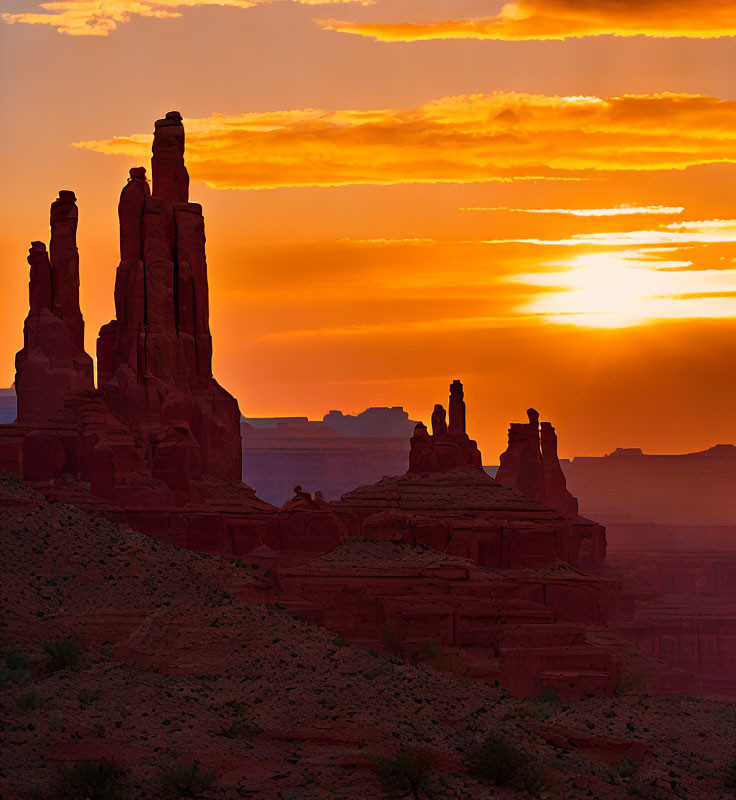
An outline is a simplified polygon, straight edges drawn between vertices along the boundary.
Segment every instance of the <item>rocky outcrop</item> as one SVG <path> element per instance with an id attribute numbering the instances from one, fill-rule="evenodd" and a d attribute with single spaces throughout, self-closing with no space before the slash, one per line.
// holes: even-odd
<path id="1" fill-rule="evenodd" d="M 100 383 L 112 411 L 124 418 L 142 439 L 152 474 L 172 487 L 179 505 L 193 499 L 196 483 L 208 478 L 227 481 L 241 480 L 240 417 L 237 401 L 216 382 L 212 375 L 212 342 L 210 331 L 204 224 L 201 205 L 188 202 L 188 177 L 184 161 L 184 130 L 179 112 L 171 112 L 156 122 L 153 149 L 153 191 L 149 191 L 144 168 L 133 169 L 120 197 L 119 208 L 121 258 L 116 277 L 115 294 L 116 319 L 102 329 L 98 342 Z"/>
<path id="2" fill-rule="evenodd" d="M 18 422 L 23 424 L 46 423 L 62 411 L 65 397 L 70 393 L 93 390 L 93 368 L 91 359 L 84 350 L 84 325 L 79 304 L 79 262 L 76 240 L 78 213 L 74 192 L 63 190 L 52 204 L 50 217 L 51 231 L 50 255 L 42 241 L 31 242 L 28 258 L 30 269 L 29 296 L 29 312 L 24 325 L 24 347 L 17 355 L 15 388 L 17 394 Z"/>
<path id="3" fill-rule="evenodd" d="M 93 385 L 92 361 L 84 351 L 84 326 L 79 306 L 79 273 L 76 241 L 77 209 L 73 192 L 63 191 L 52 205 L 50 258 L 42 242 L 31 243 L 30 308 L 24 331 L 24 347 L 17 357 L 18 424 L 32 427 L 22 435 L 22 454 L 7 454 L 0 460 L 18 464 L 24 478 L 40 481 L 66 477 L 88 485 L 91 493 L 119 506 L 161 508 L 206 503 L 219 496 L 222 485 L 236 486 L 248 510 L 274 510 L 254 498 L 255 494 L 241 483 L 240 414 L 236 400 L 217 383 L 212 374 L 204 225 L 201 206 L 188 202 L 188 177 L 184 161 L 184 129 L 177 111 L 156 122 L 153 147 L 153 191 L 149 188 L 144 167 L 133 168 L 119 200 L 120 258 L 115 284 L 116 318 L 101 329 L 97 344 L 98 388 Z M 4 437 L 8 448 L 18 446 L 17 438 Z"/>
<path id="4" fill-rule="evenodd" d="M 436 405 L 432 414 L 432 435 L 421 422 L 416 427 L 411 442 L 409 469 L 404 476 L 386 477 L 377 483 L 346 493 L 332 505 L 352 535 L 429 545 L 438 550 L 471 559 L 482 566 L 498 568 L 542 568 L 559 560 L 575 566 L 598 567 L 605 562 L 605 532 L 601 527 L 580 518 L 572 518 L 535 495 L 533 484 L 527 493 L 493 479 L 483 470 L 481 453 L 466 432 L 466 408 L 461 381 L 455 380 L 450 388 L 449 426 L 444 406 Z M 545 475 L 537 432 L 537 454 L 530 452 L 530 426 L 512 426 L 523 445 L 511 454 L 521 474 L 535 476 L 542 489 Z M 548 430 L 544 444 L 547 452 L 556 453 Z"/>
<path id="5" fill-rule="evenodd" d="M 440 404 L 435 405 L 432 415 L 432 435 L 421 421 L 416 425 L 410 444 L 409 473 L 426 473 L 447 472 L 457 468 L 482 471 L 482 460 L 476 442 L 470 439 L 466 431 L 466 412 L 463 387 L 459 380 L 454 380 L 450 387 L 449 410 L 449 425 L 444 407 Z"/>
<path id="6" fill-rule="evenodd" d="M 596 568 L 605 562 L 606 547 L 605 528 L 579 515 L 577 499 L 567 489 L 565 476 L 560 465 L 557 448 L 557 434 L 550 422 L 539 422 L 539 413 L 531 407 L 527 412 L 528 423 L 511 423 L 508 432 L 508 448 L 500 457 L 500 465 L 495 477 L 496 482 L 538 500 L 555 509 L 570 521 L 576 533 L 575 538 L 583 543 L 584 556 L 583 563 L 587 566 Z"/>

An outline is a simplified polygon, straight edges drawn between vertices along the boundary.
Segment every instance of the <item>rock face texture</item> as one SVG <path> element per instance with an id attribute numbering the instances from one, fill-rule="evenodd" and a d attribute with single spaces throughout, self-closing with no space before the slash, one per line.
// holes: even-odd
<path id="1" fill-rule="evenodd" d="M 466 431 L 466 412 L 463 387 L 459 380 L 454 380 L 450 387 L 449 410 L 449 425 L 444 407 L 440 404 L 435 405 L 432 415 L 432 434 L 430 435 L 425 425 L 419 421 L 410 440 L 409 473 L 429 473 L 446 472 L 458 468 L 482 471 L 482 460 L 476 442 L 470 439 Z"/>
<path id="2" fill-rule="evenodd" d="M 63 189 L 51 206 L 50 220 L 51 228 L 50 254 L 42 241 L 31 242 L 28 258 L 30 269 L 29 296 L 29 312 L 24 325 L 24 347 L 16 356 L 16 387 L 19 423 L 47 423 L 63 409 L 64 399 L 69 393 L 93 390 L 93 367 L 91 359 L 84 350 L 84 324 L 79 304 L 79 260 L 76 242 L 78 211 L 74 193 Z"/>

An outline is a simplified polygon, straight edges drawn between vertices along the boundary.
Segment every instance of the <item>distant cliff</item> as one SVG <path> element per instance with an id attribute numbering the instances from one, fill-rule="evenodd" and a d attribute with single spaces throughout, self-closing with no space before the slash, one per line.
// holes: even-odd
<path id="1" fill-rule="evenodd" d="M 561 461 L 570 489 L 579 499 L 581 512 L 605 523 L 624 522 L 651 522 L 680 525 L 736 525 L 736 446 L 722 443 L 702 452 L 678 455 L 649 455 L 636 448 L 619 449 L 604 457 L 576 457 L 571 461 Z"/>
<path id="2" fill-rule="evenodd" d="M 325 499 L 331 500 L 361 485 L 373 483 L 386 475 L 404 474 L 409 464 L 409 438 L 416 424 L 402 407 L 374 407 L 355 415 L 347 415 L 335 410 L 325 414 L 322 421 L 309 421 L 307 417 L 242 418 L 241 427 L 243 454 L 243 476 L 256 490 L 260 497 L 279 506 L 293 495 L 293 487 L 299 483 L 308 492 L 321 491 Z"/>

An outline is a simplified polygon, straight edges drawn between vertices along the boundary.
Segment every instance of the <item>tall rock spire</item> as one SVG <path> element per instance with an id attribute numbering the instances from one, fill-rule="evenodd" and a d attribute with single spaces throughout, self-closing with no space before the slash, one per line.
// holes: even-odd
<path id="1" fill-rule="evenodd" d="M 450 385 L 449 428 L 447 423 L 445 408 L 440 404 L 436 404 L 431 417 L 432 433 L 431 436 L 422 422 L 418 424 L 410 441 L 409 473 L 422 473 L 445 472 L 456 469 L 469 470 L 482 470 L 482 457 L 475 441 L 470 439 L 466 431 L 464 393 L 461 381 L 456 380 Z"/>
<path id="2" fill-rule="evenodd" d="M 50 257 L 43 242 L 32 241 L 27 260 L 30 266 L 29 295 L 29 312 L 24 324 L 24 347 L 16 356 L 16 388 L 18 409 L 17 418 L 20 423 L 44 423 L 55 417 L 64 408 L 64 399 L 69 393 L 90 391 L 94 388 L 92 360 L 84 350 L 84 325 L 79 305 L 79 261 L 76 243 L 77 217 L 76 197 L 72 191 L 62 190 L 51 206 L 50 216 L 51 230 Z"/>
<path id="3" fill-rule="evenodd" d="M 161 478 L 172 490 L 179 505 L 193 500 L 207 478 L 237 481 L 241 476 L 240 414 L 236 400 L 213 379 L 204 224 L 201 205 L 188 202 L 188 177 L 184 162 L 184 130 L 179 112 L 171 112 L 156 122 L 152 159 L 153 187 L 150 193 L 144 167 L 132 169 L 119 201 L 121 260 L 116 274 L 115 297 L 116 319 L 101 329 L 98 344 L 98 370 L 108 405 L 146 441 L 147 464 L 155 478 Z"/>
<path id="4" fill-rule="evenodd" d="M 578 514 L 578 501 L 567 489 L 565 476 L 560 465 L 557 448 L 557 438 L 554 427 L 548 422 L 539 422 L 539 413 L 533 408 L 527 410 L 529 423 L 511 423 L 509 430 L 508 447 L 500 457 L 500 466 L 495 479 L 503 485 L 516 489 L 531 497 L 545 502 L 569 518 L 576 518 Z"/>
<path id="5" fill-rule="evenodd" d="M 50 247 L 50 261 L 54 276 L 54 313 L 64 320 L 70 332 L 73 346 L 79 350 L 84 350 L 84 325 L 79 303 L 79 258 L 76 240 L 78 220 L 78 211 L 74 191 L 61 190 L 57 199 L 51 204 L 50 213 L 51 236 Z"/>
<path id="6" fill-rule="evenodd" d="M 550 422 L 541 422 L 541 446 L 544 469 L 546 501 L 553 507 L 559 510 L 568 517 L 574 517 L 578 515 L 578 500 L 567 489 L 566 479 L 559 462 L 557 436 L 554 428 Z"/>
<path id="7" fill-rule="evenodd" d="M 466 434 L 466 411 L 463 386 L 461 380 L 454 380 L 450 387 L 449 410 L 449 422 L 448 431 L 450 435 L 456 435 L 461 436 Z"/>
<path id="8" fill-rule="evenodd" d="M 165 117 L 155 122 L 152 163 L 153 195 L 169 203 L 188 203 L 189 177 L 184 162 L 185 134 L 181 114 L 177 111 L 169 111 Z"/>

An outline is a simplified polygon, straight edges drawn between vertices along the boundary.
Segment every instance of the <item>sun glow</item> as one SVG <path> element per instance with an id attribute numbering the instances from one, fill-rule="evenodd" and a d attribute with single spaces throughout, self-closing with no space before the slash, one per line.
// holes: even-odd
<path id="1" fill-rule="evenodd" d="M 519 309 L 527 314 L 540 315 L 550 322 L 588 327 L 627 327 L 665 319 L 718 318 L 736 316 L 736 269 L 709 270 L 689 269 L 691 262 L 646 260 L 637 252 L 583 254 L 562 264 L 546 265 L 568 267 L 563 271 L 517 275 L 511 281 L 534 286 L 549 287 L 550 292 L 534 299 Z"/>

